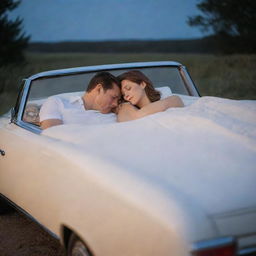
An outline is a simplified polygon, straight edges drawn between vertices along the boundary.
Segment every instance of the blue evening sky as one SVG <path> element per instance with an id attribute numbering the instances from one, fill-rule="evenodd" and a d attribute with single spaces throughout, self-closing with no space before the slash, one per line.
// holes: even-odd
<path id="1" fill-rule="evenodd" d="M 196 7 L 197 0 L 22 0 L 21 5 L 9 14 L 13 18 L 17 16 L 23 19 L 23 28 L 25 32 L 31 36 L 31 42 L 81 41 L 108 40 L 149 39 L 175 39 L 198 38 L 203 36 L 199 29 L 200 28 L 190 27 L 186 22 L 188 16 L 200 13 Z"/>

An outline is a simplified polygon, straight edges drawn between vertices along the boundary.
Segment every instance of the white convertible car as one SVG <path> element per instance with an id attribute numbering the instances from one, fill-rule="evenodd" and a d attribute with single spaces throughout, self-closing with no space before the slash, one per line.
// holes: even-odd
<path id="1" fill-rule="evenodd" d="M 200 97 L 198 92 L 185 67 L 178 62 L 147 62 L 83 67 L 43 72 L 24 79 L 16 104 L 12 110 L 0 118 L 0 212 L 3 214 L 9 204 L 23 212 L 41 225 L 59 240 L 65 248 L 68 256 L 200 256 L 215 256 L 256 255 L 256 102 L 248 100 L 239 101 L 212 97 Z M 50 96 L 58 94 L 62 97 L 72 94 L 77 95 L 83 93 L 89 80 L 98 71 L 108 71 L 115 75 L 131 69 L 138 69 L 145 73 L 159 89 L 164 97 L 173 93 L 180 95 L 185 104 L 185 108 L 174 108 L 130 122 L 93 125 L 76 124 L 54 126 L 41 132 L 39 125 L 38 112 L 43 102 Z"/>

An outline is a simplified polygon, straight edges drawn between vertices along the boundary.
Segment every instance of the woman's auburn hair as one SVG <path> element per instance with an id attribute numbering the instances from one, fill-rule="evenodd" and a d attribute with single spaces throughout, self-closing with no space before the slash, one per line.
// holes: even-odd
<path id="1" fill-rule="evenodd" d="M 120 82 L 124 80 L 128 80 L 135 83 L 140 84 L 143 82 L 145 82 L 146 86 L 145 88 L 145 92 L 150 101 L 153 102 L 160 100 L 161 96 L 160 92 L 154 88 L 153 84 L 147 76 L 145 75 L 140 71 L 136 70 L 132 70 L 124 73 L 118 76 L 118 78 L 120 81 Z"/>

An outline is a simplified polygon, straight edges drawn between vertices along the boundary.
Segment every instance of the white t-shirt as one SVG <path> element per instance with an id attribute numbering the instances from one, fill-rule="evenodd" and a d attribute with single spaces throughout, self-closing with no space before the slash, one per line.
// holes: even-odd
<path id="1" fill-rule="evenodd" d="M 40 122 L 49 119 L 59 119 L 63 121 L 63 124 L 83 124 L 90 125 L 112 123 L 116 122 L 116 114 L 112 113 L 107 114 L 103 114 L 98 111 L 94 110 L 85 110 L 83 102 L 81 96 L 72 96 L 64 98 L 59 96 L 50 96 L 44 103 L 41 108 L 39 114 L 40 118 Z"/>

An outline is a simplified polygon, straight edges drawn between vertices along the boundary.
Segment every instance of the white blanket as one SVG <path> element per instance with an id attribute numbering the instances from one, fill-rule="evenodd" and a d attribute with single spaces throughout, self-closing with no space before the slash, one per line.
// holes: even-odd
<path id="1" fill-rule="evenodd" d="M 121 123 L 106 124 L 101 126 L 64 125 L 53 127 L 43 131 L 43 135 L 54 137 L 69 143 L 78 148 L 86 154 L 91 154 L 111 162 L 125 171 L 145 180 L 163 187 L 167 190 L 171 187 L 189 197 L 200 198 L 199 204 L 205 209 L 210 211 L 214 208 L 215 213 L 236 209 L 237 202 L 245 208 L 256 204 L 255 198 L 256 192 L 256 101 L 240 101 L 211 97 L 202 97 L 190 105 L 183 108 L 174 108 L 138 120 Z M 224 203 L 219 204 L 220 197 Z"/>

